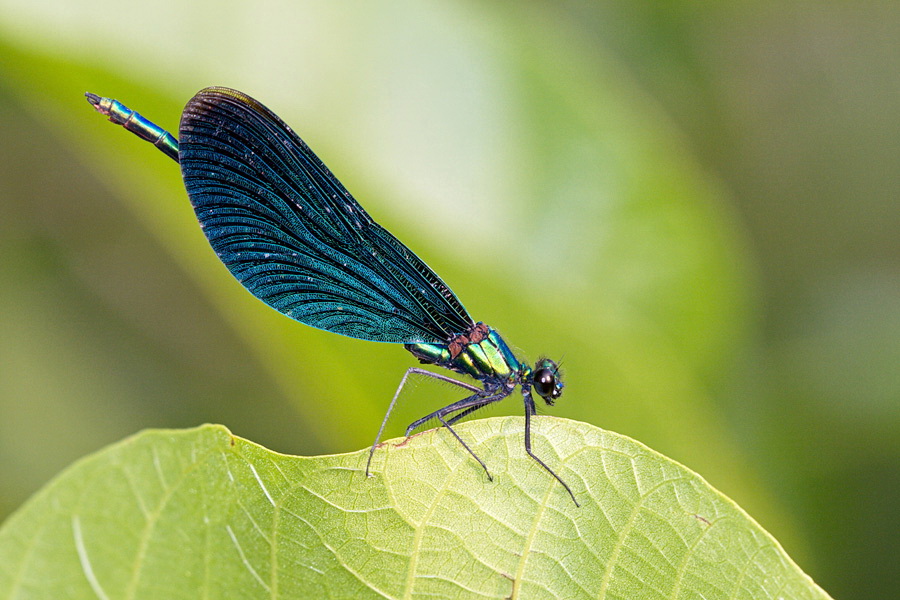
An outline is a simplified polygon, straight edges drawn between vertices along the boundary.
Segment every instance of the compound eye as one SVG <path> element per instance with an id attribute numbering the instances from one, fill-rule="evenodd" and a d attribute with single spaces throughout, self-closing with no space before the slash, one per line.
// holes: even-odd
<path id="1" fill-rule="evenodd" d="M 546 398 L 552 396 L 556 386 L 556 378 L 554 373 L 549 369 L 545 368 L 541 368 L 534 373 L 533 380 L 533 384 L 534 388 L 540 396 Z"/>

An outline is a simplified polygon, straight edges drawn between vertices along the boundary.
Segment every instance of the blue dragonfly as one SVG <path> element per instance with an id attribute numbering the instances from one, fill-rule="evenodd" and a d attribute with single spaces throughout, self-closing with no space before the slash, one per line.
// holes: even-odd
<path id="1" fill-rule="evenodd" d="M 550 406 L 561 396 L 563 384 L 558 365 L 548 358 L 540 358 L 533 368 L 518 358 L 495 329 L 472 319 L 454 293 L 422 260 L 384 228 L 374 222 L 312 150 L 273 112 L 248 95 L 221 86 L 200 90 L 185 106 L 179 126 L 180 140 L 114 99 L 85 94 L 95 110 L 147 141 L 180 164 L 186 190 L 202 228 L 217 255 L 237 279 L 256 297 L 285 315 L 311 326 L 362 340 L 402 344 L 420 363 L 442 367 L 477 381 L 475 385 L 417 367 L 407 369 L 391 401 L 368 456 L 365 473 L 371 476 L 371 462 L 389 417 L 409 376 L 418 375 L 444 381 L 466 390 L 466 397 L 410 423 L 405 436 L 436 418 L 478 462 L 492 481 L 488 467 L 455 431 L 452 425 L 478 410 L 521 390 L 525 415 L 524 445 L 527 453 L 563 486 L 578 507 L 578 503 L 569 485 L 532 451 L 531 435 L 532 417 L 537 415 L 533 390 Z"/>

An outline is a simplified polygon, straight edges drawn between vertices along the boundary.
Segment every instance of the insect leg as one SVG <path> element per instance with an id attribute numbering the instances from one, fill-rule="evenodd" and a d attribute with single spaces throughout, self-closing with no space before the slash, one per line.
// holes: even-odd
<path id="1" fill-rule="evenodd" d="M 441 408 L 415 421 L 408 426 L 405 435 L 408 436 L 417 428 L 431 420 L 437 418 L 445 417 L 450 414 L 457 411 L 462 411 L 466 414 L 493 402 L 501 399 L 507 396 L 509 392 L 501 394 L 489 394 L 479 388 L 475 388 L 476 394 L 463 399 Z M 452 424 L 456 421 L 457 417 L 453 417 L 450 422 Z"/>
<path id="2" fill-rule="evenodd" d="M 560 483 L 570 495 L 577 508 L 580 506 L 570 488 L 562 478 L 558 475 L 545 463 L 533 453 L 531 446 L 531 417 L 536 414 L 536 407 L 532 396 L 530 390 L 523 392 L 525 407 L 525 445 L 526 453 L 538 463 Z"/>
<path id="3" fill-rule="evenodd" d="M 470 407 L 466 409 L 449 419 L 448 422 L 449 426 L 454 424 L 463 418 L 493 402 L 495 400 L 491 399 L 484 402 Z"/>
<path id="4" fill-rule="evenodd" d="M 453 384 L 476 393 L 481 392 L 481 388 L 475 386 L 452 378 L 447 376 L 435 373 L 416 367 L 410 367 L 405 373 L 390 403 L 369 454 L 366 467 L 366 475 L 371 477 L 370 468 L 375 450 L 380 440 L 389 417 L 394 408 L 398 398 L 410 375 L 421 375 L 426 376 Z M 409 436 L 409 429 L 406 435 Z"/>
<path id="5" fill-rule="evenodd" d="M 407 431 L 407 435 L 419 425 L 433 418 L 437 418 L 453 435 L 457 440 L 478 462 L 483 468 L 489 480 L 494 481 L 485 464 L 462 439 L 451 426 L 444 417 L 449 414 L 461 410 L 465 413 L 471 408 L 475 407 L 480 408 L 487 404 L 500 400 L 507 396 L 509 392 L 505 391 L 504 393 L 495 394 L 486 397 L 478 395 L 469 397 L 449 405 L 411 424 Z"/>

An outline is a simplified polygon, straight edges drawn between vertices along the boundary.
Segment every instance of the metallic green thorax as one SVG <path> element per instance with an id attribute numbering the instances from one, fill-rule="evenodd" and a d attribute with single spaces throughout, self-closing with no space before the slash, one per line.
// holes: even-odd
<path id="1" fill-rule="evenodd" d="M 480 381 L 510 382 L 526 380 L 530 377 L 531 368 L 519 361 L 497 331 L 485 326 L 487 334 L 483 339 L 471 342 L 461 347 L 461 351 L 454 357 L 449 345 L 420 343 L 404 345 L 407 349 L 422 362 L 428 364 L 435 364 L 472 377 Z"/>

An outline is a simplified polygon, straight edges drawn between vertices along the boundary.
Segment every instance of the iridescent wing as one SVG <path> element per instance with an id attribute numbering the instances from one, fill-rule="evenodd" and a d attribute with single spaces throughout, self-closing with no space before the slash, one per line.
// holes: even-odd
<path id="1" fill-rule="evenodd" d="M 269 109 L 243 93 L 225 88 L 208 88 L 198 93 L 185 107 L 180 124 L 179 157 L 185 185 L 201 225 L 215 252 L 235 277 L 254 295 L 281 312 L 307 325 L 361 339 L 397 343 L 443 343 L 471 328 L 472 320 L 451 290 L 424 262 L 386 230 L 375 223 L 303 141 Z"/>

